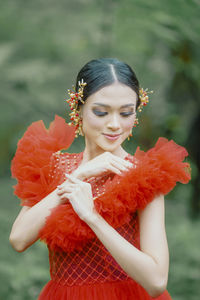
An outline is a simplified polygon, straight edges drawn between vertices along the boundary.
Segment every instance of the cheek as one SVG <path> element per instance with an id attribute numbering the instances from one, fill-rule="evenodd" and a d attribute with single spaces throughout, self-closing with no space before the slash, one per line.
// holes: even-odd
<path id="1" fill-rule="evenodd" d="M 98 117 L 97 117 L 92 113 L 88 113 L 85 117 L 84 115 L 83 122 L 83 129 L 87 130 L 89 129 L 91 131 L 101 129 L 104 123 L 102 119 Z"/>
<path id="2" fill-rule="evenodd" d="M 123 127 L 124 131 L 130 131 L 134 125 L 135 116 L 134 118 L 133 116 L 132 118 L 125 119 L 123 122 Z"/>

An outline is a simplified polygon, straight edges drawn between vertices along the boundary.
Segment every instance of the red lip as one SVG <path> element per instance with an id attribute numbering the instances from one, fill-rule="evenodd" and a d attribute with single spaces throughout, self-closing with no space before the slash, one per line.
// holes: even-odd
<path id="1" fill-rule="evenodd" d="M 118 139 L 121 134 L 103 134 L 105 137 L 106 138 L 110 140 L 114 140 Z"/>
<path id="2" fill-rule="evenodd" d="M 122 134 L 109 134 L 103 133 L 103 135 L 110 136 L 111 137 L 115 137 L 120 135 Z"/>

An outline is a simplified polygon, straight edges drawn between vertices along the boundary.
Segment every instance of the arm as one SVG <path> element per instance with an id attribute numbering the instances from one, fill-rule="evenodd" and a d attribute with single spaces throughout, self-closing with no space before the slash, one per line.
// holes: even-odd
<path id="1" fill-rule="evenodd" d="M 13 225 L 12 230 L 10 236 L 10 241 L 14 249 L 21 252 L 33 244 L 38 238 L 39 233 L 42 228 L 45 224 L 46 217 L 50 215 L 51 209 L 59 205 L 62 201 L 55 190 L 38 203 L 31 208 L 26 206 L 22 209 Z M 93 176 L 101 174 L 104 172 L 114 172 L 121 175 L 121 171 L 127 170 L 133 165 L 127 161 L 115 156 L 108 152 L 106 152 L 84 165 L 84 168 L 80 167 L 73 172 L 73 176 L 82 180 Z M 63 200 L 66 201 L 67 199 Z"/>
<path id="2" fill-rule="evenodd" d="M 9 239 L 12 246 L 16 251 L 21 252 L 25 250 L 30 246 L 36 241 L 40 238 L 38 237 L 40 229 L 44 226 L 46 218 L 51 213 L 51 209 L 57 206 L 61 203 L 60 197 L 57 194 L 57 190 L 55 190 L 47 196 L 42 200 L 32 207 L 24 206 L 21 210 L 13 225 L 10 235 Z"/>
<path id="3" fill-rule="evenodd" d="M 139 216 L 141 244 L 141 250 L 139 250 L 126 240 L 95 211 L 91 189 L 91 185 L 80 180 L 70 175 L 66 175 L 69 179 L 68 183 L 65 183 L 58 187 L 58 194 L 62 200 L 69 199 L 72 206 L 75 211 L 83 221 L 85 221 L 119 264 L 125 271 L 131 277 L 146 289 L 147 292 L 153 297 L 160 295 L 166 288 L 168 276 L 168 271 L 169 259 L 168 248 L 165 230 L 164 217 L 164 198 L 162 195 L 158 196 L 141 211 L 139 212 Z"/>
<path id="4" fill-rule="evenodd" d="M 166 288 L 168 276 L 168 270 L 169 260 L 168 247 L 166 237 L 164 219 L 164 196 L 159 196 L 154 199 L 143 211 L 139 212 L 140 232 L 141 251 L 128 242 L 99 215 L 95 214 L 91 215 L 86 222 L 119 264 L 125 271 L 131 277 L 146 289 L 147 292 L 153 297 L 160 295 Z"/>

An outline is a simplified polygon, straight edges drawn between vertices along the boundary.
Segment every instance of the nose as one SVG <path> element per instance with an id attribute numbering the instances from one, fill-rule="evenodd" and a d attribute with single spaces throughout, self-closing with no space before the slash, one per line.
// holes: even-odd
<path id="1" fill-rule="evenodd" d="M 115 130 L 115 131 L 119 129 L 120 127 L 120 123 L 118 118 L 116 114 L 113 114 L 110 118 L 109 123 L 108 121 L 107 127 L 108 129 Z"/>

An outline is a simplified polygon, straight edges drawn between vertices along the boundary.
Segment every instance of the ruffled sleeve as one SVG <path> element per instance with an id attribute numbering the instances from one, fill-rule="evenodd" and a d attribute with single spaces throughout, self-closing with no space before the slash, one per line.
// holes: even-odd
<path id="1" fill-rule="evenodd" d="M 73 141 L 75 136 L 75 128 L 66 124 L 64 119 L 58 116 L 55 116 L 55 120 L 50 125 L 49 130 L 45 128 L 43 121 L 38 121 L 31 124 L 28 128 L 23 137 L 19 140 L 17 150 L 11 164 L 11 171 L 12 177 L 16 178 L 18 182 L 14 188 L 14 192 L 21 200 L 21 205 L 26 206 L 32 206 L 54 190 L 57 184 L 58 178 L 53 178 L 49 176 L 50 170 L 50 163 L 52 154 L 62 149 L 67 149 Z"/>
<path id="2" fill-rule="evenodd" d="M 183 147 L 177 144 L 172 140 L 168 141 L 166 138 L 160 137 L 154 147 L 148 151 L 146 153 L 141 161 L 142 163 L 140 167 L 141 168 L 140 181 L 140 186 L 143 190 L 143 196 L 137 198 L 137 209 L 142 209 L 150 202 L 154 199 L 154 197 L 160 194 L 166 195 L 175 187 L 178 182 L 183 184 L 187 184 L 191 178 L 191 170 L 189 162 L 184 162 L 184 158 L 188 156 L 187 150 Z M 135 157 L 138 158 L 142 156 L 142 151 L 138 148 L 135 153 Z"/>
<path id="3" fill-rule="evenodd" d="M 123 176 L 114 175 L 108 177 L 104 184 L 104 192 L 95 198 L 94 203 L 97 211 L 109 224 L 115 228 L 119 227 L 130 222 L 132 214 L 138 210 L 143 209 L 153 200 L 156 195 L 169 193 L 175 186 L 177 182 L 186 183 L 190 180 L 190 174 L 189 163 L 183 161 L 188 154 L 185 148 L 178 145 L 174 142 L 161 137 L 153 148 L 146 152 L 141 151 L 138 147 L 133 158 L 136 163 L 128 172 L 124 172 Z M 74 249 L 79 249 L 91 238 L 96 237 L 91 229 L 77 215 L 73 210 L 70 204 L 66 203 L 55 208 L 47 219 L 46 223 L 40 234 L 40 238 L 48 244 L 51 249 L 57 250 L 62 249 L 65 251 L 71 251 Z M 101 177 L 99 183 L 101 182 Z"/>
<path id="4" fill-rule="evenodd" d="M 184 159 L 188 154 L 187 150 L 183 147 L 177 144 L 172 140 L 168 141 L 166 138 L 160 137 L 155 146 L 146 152 L 142 151 L 139 147 L 136 150 L 134 157 L 137 162 L 136 166 L 131 169 L 126 175 L 121 178 L 117 176 L 112 180 L 112 185 L 108 182 L 105 187 L 106 193 L 98 198 L 96 202 L 97 209 L 100 210 L 102 215 L 112 220 L 114 224 L 120 224 L 126 215 L 126 211 L 133 212 L 137 210 L 144 209 L 146 205 L 152 201 L 156 196 L 161 194 L 166 195 L 174 188 L 177 182 L 185 184 L 188 183 L 191 178 L 191 173 L 190 164 L 187 162 L 183 162 Z M 109 199 L 115 199 L 115 203 L 114 203 Z"/>

